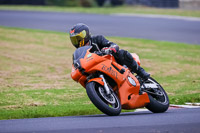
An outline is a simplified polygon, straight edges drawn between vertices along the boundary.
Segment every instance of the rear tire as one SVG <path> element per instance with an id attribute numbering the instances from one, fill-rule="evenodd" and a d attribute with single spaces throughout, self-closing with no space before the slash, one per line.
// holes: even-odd
<path id="1" fill-rule="evenodd" d="M 120 114 L 121 110 L 121 106 L 120 102 L 118 98 L 114 92 L 111 95 L 111 96 L 106 99 L 104 95 L 107 95 L 102 93 L 104 92 L 100 90 L 104 90 L 105 89 L 101 89 L 104 87 L 99 84 L 95 82 L 90 82 L 86 84 L 86 88 L 87 94 L 90 99 L 95 106 L 101 111 L 106 114 L 110 116 L 116 116 Z"/>
<path id="2" fill-rule="evenodd" d="M 148 94 L 150 102 L 146 107 L 147 109 L 154 113 L 161 113 L 167 111 L 167 110 L 169 107 L 169 100 L 167 94 L 163 88 L 157 81 L 150 77 L 149 79 L 158 84 L 159 88 L 158 92 L 159 90 L 163 96 L 159 96 L 153 95 L 149 93 Z"/>

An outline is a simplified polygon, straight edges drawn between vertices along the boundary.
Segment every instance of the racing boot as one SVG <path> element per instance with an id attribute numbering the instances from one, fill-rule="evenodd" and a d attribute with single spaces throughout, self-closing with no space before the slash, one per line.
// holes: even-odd
<path id="1" fill-rule="evenodd" d="M 143 68 L 138 65 L 135 60 L 133 60 L 130 67 L 132 72 L 136 73 L 136 74 L 142 78 L 144 82 L 145 81 L 149 79 L 148 78 L 150 77 L 150 74 L 146 72 Z"/>
<path id="2" fill-rule="evenodd" d="M 148 79 L 150 76 L 150 74 L 145 71 L 142 67 L 138 66 L 138 70 L 136 72 L 137 75 L 141 77 L 144 81 L 148 80 Z"/>

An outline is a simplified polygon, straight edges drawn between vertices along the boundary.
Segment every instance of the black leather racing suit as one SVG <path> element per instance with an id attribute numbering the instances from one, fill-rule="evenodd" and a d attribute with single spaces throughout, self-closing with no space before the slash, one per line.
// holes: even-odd
<path id="1" fill-rule="evenodd" d="M 105 40 L 105 37 L 101 35 L 96 35 L 98 36 L 92 36 L 90 40 L 88 41 L 90 41 L 90 45 L 93 46 L 93 50 L 101 50 L 102 48 L 109 47 L 113 47 L 115 48 L 117 52 L 113 54 L 113 55 L 118 63 L 121 65 L 125 65 L 129 68 L 134 72 L 138 74 L 137 72 L 139 72 L 138 70 L 142 67 L 139 67 L 135 60 L 134 60 L 132 56 L 128 51 L 121 49 L 118 48 L 120 47 L 116 44 L 107 40 L 106 38 Z"/>

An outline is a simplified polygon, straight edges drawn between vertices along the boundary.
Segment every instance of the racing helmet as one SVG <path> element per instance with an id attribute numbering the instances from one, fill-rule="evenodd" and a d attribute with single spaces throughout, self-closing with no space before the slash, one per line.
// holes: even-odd
<path id="1" fill-rule="evenodd" d="M 89 40 L 91 36 L 90 37 L 89 27 L 86 25 L 82 23 L 79 23 L 75 25 L 71 28 L 70 33 L 70 39 L 73 45 L 77 48 L 81 47 L 88 43 Z"/>

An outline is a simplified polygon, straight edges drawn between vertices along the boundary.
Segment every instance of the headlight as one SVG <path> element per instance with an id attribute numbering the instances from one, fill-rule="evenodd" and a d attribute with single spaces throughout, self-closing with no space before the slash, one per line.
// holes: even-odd
<path id="1" fill-rule="evenodd" d="M 136 82 L 130 77 L 128 77 L 128 81 L 134 86 L 136 86 Z"/>

